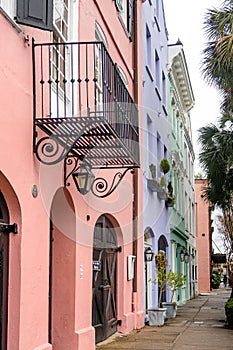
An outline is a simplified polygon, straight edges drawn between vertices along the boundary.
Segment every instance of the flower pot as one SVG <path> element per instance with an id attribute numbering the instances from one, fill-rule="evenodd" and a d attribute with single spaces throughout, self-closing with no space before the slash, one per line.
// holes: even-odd
<path id="1" fill-rule="evenodd" d="M 166 314 L 166 318 L 175 318 L 176 316 L 177 305 L 176 302 L 162 302 L 162 306 L 167 309 Z"/>
<path id="2" fill-rule="evenodd" d="M 163 326 L 164 324 L 165 319 L 166 315 L 166 308 L 152 308 L 147 310 L 149 319 L 149 326 Z"/>

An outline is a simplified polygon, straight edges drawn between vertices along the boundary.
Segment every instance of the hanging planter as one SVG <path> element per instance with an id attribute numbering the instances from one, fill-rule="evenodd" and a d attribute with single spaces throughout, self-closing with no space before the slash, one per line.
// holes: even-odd
<path id="1" fill-rule="evenodd" d="M 175 201 L 174 197 L 172 197 L 168 195 L 165 201 L 166 208 L 167 207 L 173 207 L 175 203 Z"/>
<path id="2" fill-rule="evenodd" d="M 147 179 L 147 185 L 149 189 L 153 192 L 158 192 L 161 188 L 160 189 L 160 184 L 157 180 L 153 179 Z"/>
<path id="3" fill-rule="evenodd" d="M 151 173 L 152 179 L 147 179 L 147 185 L 149 189 L 153 192 L 158 192 L 160 189 L 160 183 L 156 178 L 156 166 L 154 164 L 150 164 L 149 168 Z"/>
<path id="4" fill-rule="evenodd" d="M 167 199 L 167 195 L 166 191 L 162 188 L 160 187 L 159 191 L 158 192 L 158 197 L 162 200 L 166 200 Z"/>

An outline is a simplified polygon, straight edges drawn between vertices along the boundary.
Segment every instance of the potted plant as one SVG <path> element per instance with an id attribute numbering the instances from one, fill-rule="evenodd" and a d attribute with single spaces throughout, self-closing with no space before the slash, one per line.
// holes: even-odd
<path id="1" fill-rule="evenodd" d="M 165 158 L 163 158 L 160 163 L 160 169 L 164 174 L 164 175 L 169 172 L 170 168 L 170 165 L 167 159 Z"/>
<path id="2" fill-rule="evenodd" d="M 167 308 L 166 315 L 167 318 L 174 318 L 176 317 L 177 303 L 173 301 L 174 295 L 175 295 L 175 291 L 183 286 L 186 280 L 186 275 L 185 275 L 182 273 L 176 273 L 171 270 L 170 270 L 167 277 L 168 279 L 168 284 L 171 290 L 171 297 L 170 302 L 164 302 L 162 303 L 163 307 Z"/>
<path id="3" fill-rule="evenodd" d="M 158 191 L 158 195 L 160 199 L 166 200 L 167 199 L 166 184 L 166 179 L 165 174 L 167 174 L 168 173 L 170 169 L 170 165 L 167 159 L 165 158 L 163 158 L 160 163 L 160 168 L 161 172 L 165 175 L 161 176 L 160 183 L 160 191 Z"/>
<path id="4" fill-rule="evenodd" d="M 225 311 L 227 323 L 228 327 L 233 328 L 233 298 L 229 298 L 226 303 L 225 306 Z"/>
<path id="5" fill-rule="evenodd" d="M 151 308 L 147 310 L 149 318 L 149 325 L 152 326 L 163 326 L 164 324 L 165 319 L 166 315 L 166 308 L 161 307 L 162 293 L 167 289 L 167 285 L 168 275 L 166 272 L 167 265 L 167 261 L 166 256 L 164 252 L 159 252 L 155 257 L 155 268 L 156 278 L 154 279 L 149 279 L 149 282 L 152 282 L 153 284 L 157 284 L 159 289 L 158 304 L 156 308 Z"/>
<path id="6" fill-rule="evenodd" d="M 211 275 L 211 288 L 216 289 L 218 289 L 220 285 L 221 281 L 221 274 L 217 272 L 213 271 Z"/>
<path id="7" fill-rule="evenodd" d="M 167 198 L 166 197 L 165 203 L 167 207 L 173 207 L 175 203 L 175 198 L 173 194 L 173 187 L 171 182 L 170 180 L 167 187 L 168 191 Z"/>

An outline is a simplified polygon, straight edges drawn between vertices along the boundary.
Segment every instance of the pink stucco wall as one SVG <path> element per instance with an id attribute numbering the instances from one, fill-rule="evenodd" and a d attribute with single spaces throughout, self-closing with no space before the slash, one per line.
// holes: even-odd
<path id="1" fill-rule="evenodd" d="M 204 201 L 203 194 L 202 190 L 207 186 L 207 180 L 195 179 L 195 191 L 196 213 L 196 242 L 198 254 L 198 283 L 199 293 L 206 293 L 210 292 L 210 248 L 211 250 L 210 241 L 210 224 L 209 207 L 209 203 Z"/>
<path id="2" fill-rule="evenodd" d="M 10 222 L 18 223 L 18 235 L 10 234 L 8 325 L 8 349 L 33 350 L 66 349 L 95 350 L 95 337 L 92 325 L 92 278 L 93 230 L 98 217 L 103 214 L 107 215 L 116 228 L 118 245 L 123 246 L 117 262 L 117 299 L 118 319 L 123 320 L 119 331 L 127 333 L 144 325 L 144 314 L 142 302 L 143 279 L 143 266 L 142 202 L 142 175 L 139 170 L 136 191 L 133 196 L 133 175 L 128 173 L 118 190 L 106 200 L 94 198 L 89 194 L 85 198 L 71 185 L 68 192 L 62 190 L 62 169 L 51 178 L 54 168 L 45 171 L 32 152 L 33 111 L 32 88 L 32 57 L 31 44 L 33 36 L 36 42 L 50 42 L 50 33 L 24 26 L 15 28 L 0 12 L 1 33 L 0 38 L 0 69 L 1 73 L 0 96 L 1 115 L 0 142 L 0 188 L 6 200 L 10 215 Z M 113 0 L 94 1 L 90 2 L 81 0 L 79 8 L 79 40 L 95 40 L 95 20 L 104 30 L 109 45 L 108 50 L 114 62 L 119 63 L 128 78 L 130 94 L 134 96 L 133 86 L 134 68 L 133 44 L 129 41 L 117 15 Z M 48 328 L 49 318 L 48 313 L 50 226 L 50 212 L 54 218 L 53 267 L 53 323 L 54 345 L 48 344 Z M 133 290 L 132 280 L 127 281 L 127 256 L 133 254 L 133 198 L 138 198 L 138 207 L 137 211 L 138 221 L 135 230 L 138 236 L 136 253 L 137 289 Z M 32 194 L 33 184 L 38 188 L 38 196 L 34 198 Z M 141 101 L 140 88 L 138 85 L 139 105 Z M 140 75 L 141 56 L 138 61 Z M 140 1 L 138 7 L 140 21 Z M 29 45 L 24 39 L 29 37 Z"/>

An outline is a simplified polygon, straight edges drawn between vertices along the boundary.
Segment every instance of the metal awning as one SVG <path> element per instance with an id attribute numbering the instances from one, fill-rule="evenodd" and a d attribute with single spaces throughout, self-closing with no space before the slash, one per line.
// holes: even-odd
<path id="1" fill-rule="evenodd" d="M 115 167 L 139 167 L 139 143 L 138 120 L 138 109 L 121 78 L 119 71 L 111 58 L 102 42 L 52 43 L 36 44 L 33 40 L 33 58 L 34 134 L 34 151 L 38 159 L 45 164 L 55 164 L 69 156 L 73 156 L 90 164 L 92 168 Z"/>
<path id="2" fill-rule="evenodd" d="M 94 168 L 113 166 L 119 167 L 132 166 L 139 167 L 139 155 L 135 156 L 138 146 L 137 140 L 127 139 L 123 142 L 117 132 L 113 127 L 104 117 L 96 116 L 94 117 L 83 117 L 61 118 L 50 118 L 36 119 L 35 124 L 40 129 L 49 136 L 41 136 L 36 147 L 36 153 L 38 157 L 42 162 L 50 164 L 58 162 L 67 155 L 72 155 L 89 163 Z M 63 151 L 58 152 L 54 157 L 50 155 L 53 153 L 54 147 L 50 149 L 47 146 L 48 156 L 47 158 L 44 151 L 44 146 L 49 144 L 51 140 L 51 145 L 55 142 L 58 147 L 62 147 Z M 122 124 L 118 127 L 123 133 L 123 129 L 128 129 L 128 135 L 133 134 L 132 126 L 128 124 Z M 134 156 L 129 150 L 135 149 Z M 59 157 L 62 152 L 62 158 Z"/>

